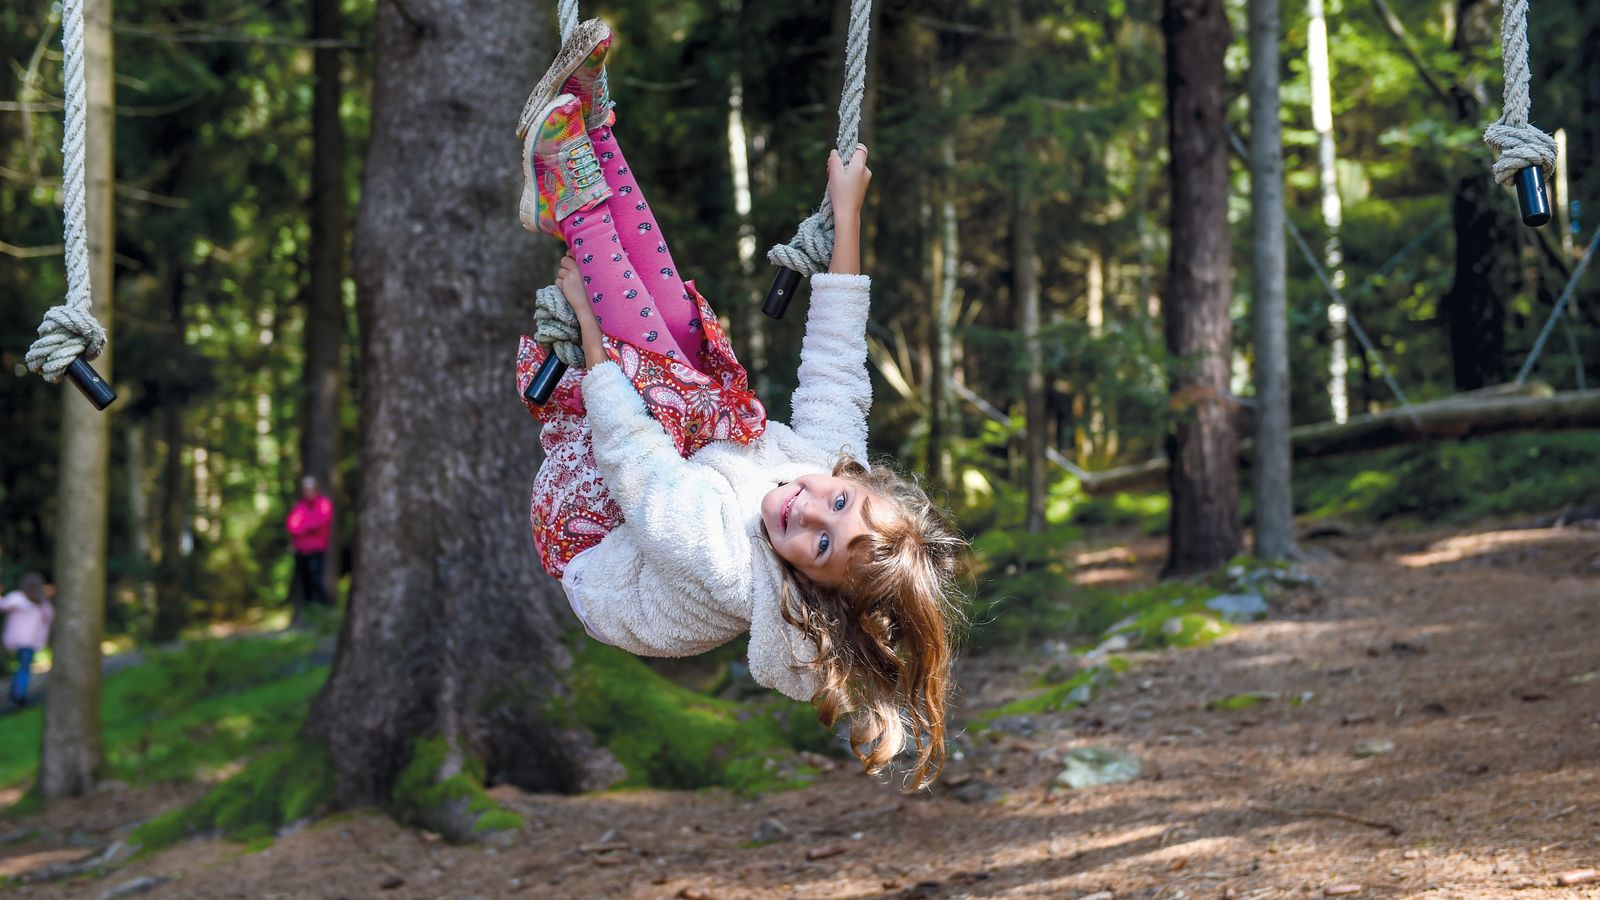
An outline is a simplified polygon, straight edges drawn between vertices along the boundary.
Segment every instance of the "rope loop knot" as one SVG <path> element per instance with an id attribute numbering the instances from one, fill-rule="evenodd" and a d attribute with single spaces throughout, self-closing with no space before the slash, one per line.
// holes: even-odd
<path id="1" fill-rule="evenodd" d="M 28 368 L 51 383 L 58 383 L 67 368 L 78 357 L 91 361 L 100 355 L 107 341 L 105 329 L 86 307 L 60 305 L 48 308 L 38 329 L 39 337 L 28 350 L 25 359 Z"/>

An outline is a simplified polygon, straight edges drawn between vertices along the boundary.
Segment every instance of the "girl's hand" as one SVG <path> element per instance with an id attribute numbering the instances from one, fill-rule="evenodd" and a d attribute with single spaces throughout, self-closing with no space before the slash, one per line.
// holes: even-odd
<path id="1" fill-rule="evenodd" d="M 847 164 L 841 157 L 837 150 L 831 151 L 828 161 L 828 193 L 835 210 L 836 218 L 841 214 L 859 216 L 872 173 L 866 165 L 868 153 L 866 146 L 858 143 Z"/>
<path id="2" fill-rule="evenodd" d="M 578 316 L 580 324 L 587 320 L 593 320 L 593 308 L 574 257 L 569 253 L 562 257 L 555 280 L 557 285 Z"/>

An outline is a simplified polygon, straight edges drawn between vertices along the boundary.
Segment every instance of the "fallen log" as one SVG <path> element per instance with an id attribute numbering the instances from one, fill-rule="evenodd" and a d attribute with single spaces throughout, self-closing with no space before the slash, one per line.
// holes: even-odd
<path id="1" fill-rule="evenodd" d="M 1600 428 L 1600 392 L 1552 392 L 1547 385 L 1502 386 L 1354 418 L 1345 423 L 1322 423 L 1300 426 L 1290 430 L 1293 458 L 1306 459 L 1378 449 L 1421 441 L 1462 440 L 1498 433 Z M 1156 459 L 1092 473 L 1083 483 L 1085 491 L 1093 495 L 1158 487 L 1165 483 L 1168 467 L 1167 459 Z M 1253 440 L 1240 442 L 1240 464 L 1247 467 L 1253 454 Z"/>

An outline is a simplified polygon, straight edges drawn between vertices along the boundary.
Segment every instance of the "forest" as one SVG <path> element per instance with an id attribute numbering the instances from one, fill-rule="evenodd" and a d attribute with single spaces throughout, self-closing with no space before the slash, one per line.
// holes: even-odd
<path id="1" fill-rule="evenodd" d="M 898 0 L 514 2 L 510 0 L 0 0 L 0 569 L 6 699 L 0 701 L 0 890 L 26 896 L 1044 897 L 1579 896 L 1600 889 L 1600 652 L 1600 275 L 1600 5 L 1451 0 Z M 758 551 L 738 574 L 781 573 L 715 642 L 653 653 L 601 634 L 726 615 L 675 606 L 700 583 L 648 554 L 716 544 L 717 513 L 683 507 L 671 535 L 652 531 L 624 493 L 705 497 L 635 473 L 611 489 L 628 513 L 607 526 L 643 546 L 631 579 L 551 577 L 539 517 L 557 414 L 528 400 L 518 341 L 568 316 L 562 354 L 590 383 L 614 357 L 670 440 L 681 436 L 614 341 L 590 357 L 556 281 L 564 243 L 529 225 L 562 163 L 541 157 L 554 95 L 575 85 L 610 97 L 628 155 L 624 189 L 593 121 L 577 130 L 620 209 L 637 184 L 637 209 L 708 306 L 707 354 L 722 333 L 768 418 L 803 436 L 821 407 L 815 385 L 871 379 L 863 461 L 918 483 L 954 536 L 957 595 L 933 630 L 954 649 L 931 732 L 906 678 L 926 669 L 899 594 L 866 612 L 784 555 L 791 506 L 744 528 Z M 770 680 L 764 620 L 790 638 L 883 628 L 892 720 L 911 740 L 868 775 L 822 689 L 808 702 Z M 827 247 L 782 317 L 762 311 L 776 272 L 766 249 L 800 239 L 822 200 Z M 828 155 L 861 142 L 872 174 L 858 216 L 830 185 Z M 693 430 L 662 470 L 702 477 L 741 448 Z M 843 287 L 857 270 L 870 278 L 865 326 L 836 341 Z M 116 395 L 102 411 L 59 371 L 80 355 Z M 547 66 L 604 58 L 601 82 L 566 77 L 537 105 Z M 605 410 L 591 403 L 599 471 L 612 472 Z M 838 687 L 847 709 L 874 710 L 871 681 Z M 841 642 L 832 650 L 858 674 L 876 651 Z M 917 753 L 932 745 L 943 769 L 919 788 Z M 610 44 L 569 55 L 599 17 Z"/>

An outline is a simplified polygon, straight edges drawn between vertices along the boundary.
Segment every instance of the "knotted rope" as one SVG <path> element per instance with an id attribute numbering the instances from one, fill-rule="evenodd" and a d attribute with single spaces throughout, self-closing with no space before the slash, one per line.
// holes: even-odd
<path id="1" fill-rule="evenodd" d="M 549 285 L 538 290 L 536 294 L 535 323 L 535 340 L 549 347 L 569 368 L 583 368 L 585 361 L 576 314 L 557 285 Z M 566 43 L 579 22 L 579 0 L 558 0 L 557 12 L 562 44 Z"/>
<path id="2" fill-rule="evenodd" d="M 48 308 L 38 329 L 39 336 L 24 356 L 29 369 L 52 383 L 59 382 L 67 367 L 80 356 L 90 361 L 100 355 L 107 341 L 106 331 L 93 314 L 88 247 L 85 173 L 86 97 L 84 62 L 84 21 L 82 0 L 65 0 L 62 13 L 66 87 L 63 145 L 65 208 L 65 236 L 68 289 L 64 304 Z"/>
<path id="3" fill-rule="evenodd" d="M 839 107 L 839 125 L 836 144 L 841 157 L 848 161 L 858 141 L 864 92 L 870 23 L 871 0 L 852 0 L 847 37 L 843 85 Z M 799 224 L 796 234 L 789 243 L 775 245 L 768 251 L 767 258 L 774 265 L 788 268 L 807 276 L 826 271 L 831 259 L 835 238 L 833 211 L 830 198 L 825 192 L 820 207 Z"/>
<path id="4" fill-rule="evenodd" d="M 1502 56 L 1504 71 L 1504 95 L 1502 116 L 1486 129 L 1484 140 L 1500 153 L 1492 169 L 1496 181 L 1503 186 L 1509 185 L 1520 170 L 1535 165 L 1547 170 L 1554 166 L 1557 153 L 1556 143 L 1550 135 L 1531 125 L 1529 119 L 1531 104 L 1530 91 L 1531 75 L 1527 29 L 1528 0 L 1505 0 L 1502 23 Z"/>

